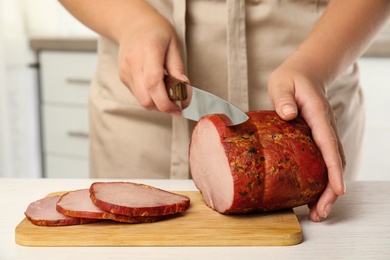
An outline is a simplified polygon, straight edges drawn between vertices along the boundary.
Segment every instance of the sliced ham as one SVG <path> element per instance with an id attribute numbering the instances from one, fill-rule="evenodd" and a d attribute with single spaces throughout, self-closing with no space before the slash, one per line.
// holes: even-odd
<path id="1" fill-rule="evenodd" d="M 95 205 L 90 198 L 90 194 L 89 189 L 83 189 L 77 190 L 63 194 L 57 203 L 56 209 L 63 214 L 68 216 L 82 218 L 102 219 L 111 220 L 128 223 L 148 223 L 157 221 L 163 218 L 163 216 L 143 217 L 133 217 L 111 213 L 100 208 Z M 117 196 L 122 196 L 118 192 Z"/>
<path id="2" fill-rule="evenodd" d="M 51 196 L 53 197 L 48 197 L 35 201 L 30 204 L 25 212 L 26 217 L 34 224 L 40 226 L 62 226 L 84 224 L 97 222 L 100 220 L 94 219 L 82 218 L 70 217 L 62 214 L 56 210 L 56 205 L 61 196 Z"/>
<path id="3" fill-rule="evenodd" d="M 190 200 L 188 197 L 177 194 L 146 185 L 128 182 L 97 182 L 92 184 L 90 188 L 91 198 L 94 204 L 98 207 L 106 211 L 117 214 L 129 216 L 163 216 L 183 212 L 190 206 Z"/>
<path id="4" fill-rule="evenodd" d="M 301 117 L 287 122 L 278 117 L 274 111 L 255 111 L 247 113 L 249 120 L 242 124 L 230 127 L 226 126 L 228 118 L 223 115 L 209 115 L 200 119 L 193 131 L 190 147 L 190 168 L 193 180 L 200 191 L 206 204 L 218 212 L 228 214 L 238 214 L 256 211 L 264 212 L 296 207 L 310 202 L 316 199 L 323 191 L 327 182 L 327 170 L 321 154 L 312 139 L 310 129 Z"/>

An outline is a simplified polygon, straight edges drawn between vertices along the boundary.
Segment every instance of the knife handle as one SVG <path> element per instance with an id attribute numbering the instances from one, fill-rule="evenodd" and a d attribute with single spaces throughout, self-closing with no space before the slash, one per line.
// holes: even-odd
<path id="1" fill-rule="evenodd" d="M 188 95 L 187 90 L 187 84 L 171 76 L 167 75 L 165 75 L 164 81 L 169 98 L 174 101 L 181 101 L 186 100 Z"/>

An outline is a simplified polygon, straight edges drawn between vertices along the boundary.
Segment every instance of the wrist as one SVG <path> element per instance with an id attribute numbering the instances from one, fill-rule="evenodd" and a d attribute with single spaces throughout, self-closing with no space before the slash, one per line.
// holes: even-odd
<path id="1" fill-rule="evenodd" d="M 141 30 L 145 30 L 149 26 L 154 26 L 154 28 L 156 24 L 165 24 L 166 20 L 157 10 L 144 0 L 133 0 L 126 10 L 123 10 L 125 14 L 116 15 L 112 16 L 116 18 L 111 23 L 112 36 L 113 40 L 119 43 L 122 39 L 131 36 L 135 32 Z M 120 12 L 121 10 L 118 10 Z"/>
<path id="2" fill-rule="evenodd" d="M 303 76 L 312 82 L 321 87 L 325 90 L 326 86 L 330 85 L 334 81 L 338 74 L 337 65 L 333 63 L 332 59 L 326 55 L 321 54 L 314 51 L 305 50 L 298 48 L 294 53 L 280 66 L 284 66 L 290 69 Z"/>

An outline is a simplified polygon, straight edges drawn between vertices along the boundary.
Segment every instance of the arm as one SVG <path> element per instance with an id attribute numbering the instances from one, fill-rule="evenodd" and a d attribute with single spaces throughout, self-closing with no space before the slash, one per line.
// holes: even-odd
<path id="1" fill-rule="evenodd" d="M 111 39 L 119 44 L 119 75 L 121 80 L 133 94 L 144 108 L 151 110 L 158 110 L 176 115 L 180 115 L 181 111 L 180 107 L 168 98 L 163 80 L 165 69 L 171 75 L 184 81 L 189 81 L 184 75 L 184 66 L 182 61 L 180 48 L 175 31 L 171 24 L 151 6 L 143 0 L 117 0 L 113 1 L 97 0 L 60 0 L 63 6 L 78 19 L 93 30 L 102 35 Z"/>
<path id="2" fill-rule="evenodd" d="M 296 117 L 298 110 L 308 123 L 312 131 L 314 140 L 321 151 L 328 169 L 329 183 L 318 201 L 309 206 L 311 210 L 310 216 L 313 221 L 318 221 L 328 215 L 338 196 L 345 194 L 345 186 L 343 180 L 343 172 L 345 165 L 345 159 L 341 143 L 337 133 L 336 122 L 333 112 L 326 98 L 326 87 L 331 83 L 366 50 L 376 34 L 387 18 L 390 12 L 390 1 L 384 0 L 367 1 L 363 0 L 334 0 L 329 3 L 323 15 L 308 36 L 289 58 L 273 72 L 269 79 L 268 86 L 270 97 L 278 114 L 285 120 L 290 120 Z"/>

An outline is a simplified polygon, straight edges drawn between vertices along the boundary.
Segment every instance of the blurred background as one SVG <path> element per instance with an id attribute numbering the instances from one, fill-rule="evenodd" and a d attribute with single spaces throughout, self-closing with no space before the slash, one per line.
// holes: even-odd
<path id="1" fill-rule="evenodd" d="M 42 177 L 45 163 L 42 157 L 46 153 L 41 135 L 51 134 L 43 131 L 43 120 L 39 120 L 42 114 L 44 99 L 38 76 L 40 72 L 40 53 L 47 47 L 39 45 L 45 45 L 51 40 L 57 40 L 57 43 L 76 38 L 81 42 L 85 41 L 92 42 L 96 39 L 96 34 L 84 26 L 71 16 L 57 1 L 49 0 L 0 0 L 0 177 Z M 59 45 L 58 47 L 49 44 L 47 48 L 65 54 L 72 51 L 63 51 Z M 36 50 L 31 46 L 34 40 L 39 42 Z M 67 117 L 62 120 L 72 120 Z M 75 52 L 80 52 L 76 47 Z M 87 51 L 93 53 L 92 49 Z M 43 42 L 39 43 L 40 38 Z"/>
<path id="2" fill-rule="evenodd" d="M 88 174 L 88 128 L 87 101 L 88 85 L 93 74 L 96 61 L 96 43 L 97 35 L 68 14 L 56 0 L 0 0 L 0 178 L 86 178 Z M 367 109 L 366 136 L 364 142 L 364 149 L 358 180 L 390 180 L 390 160 L 388 151 L 390 147 L 390 101 L 390 21 L 378 35 L 374 43 L 360 60 L 362 86 L 365 92 Z"/>

